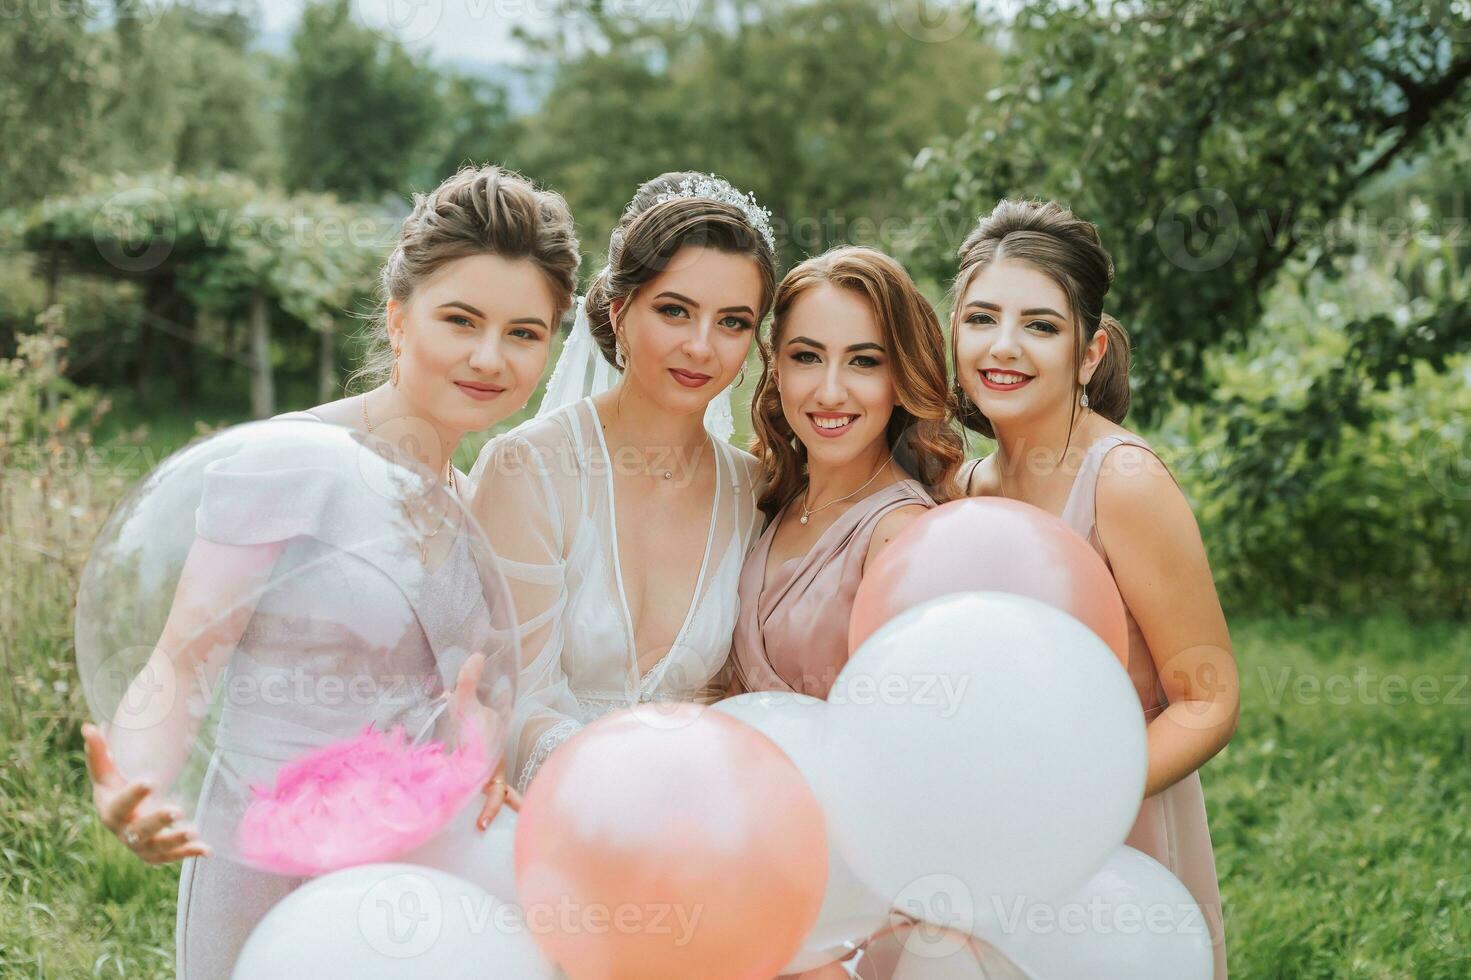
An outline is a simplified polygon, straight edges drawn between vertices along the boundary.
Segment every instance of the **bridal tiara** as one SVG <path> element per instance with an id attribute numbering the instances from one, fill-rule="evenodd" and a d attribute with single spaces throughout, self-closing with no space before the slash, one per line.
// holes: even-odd
<path id="1" fill-rule="evenodd" d="M 712 173 L 683 178 L 674 190 L 661 193 L 654 201 L 655 205 L 678 199 L 699 198 L 713 200 L 733 207 L 740 211 L 752 228 L 762 236 L 772 253 L 776 253 L 775 239 L 770 224 L 771 212 L 759 204 L 753 194 L 739 192 L 726 180 Z"/>

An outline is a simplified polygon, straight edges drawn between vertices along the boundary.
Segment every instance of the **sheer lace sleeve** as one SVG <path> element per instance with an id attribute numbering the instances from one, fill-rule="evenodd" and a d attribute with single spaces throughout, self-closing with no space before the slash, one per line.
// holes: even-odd
<path id="1" fill-rule="evenodd" d="M 476 486 L 473 509 L 498 557 L 514 603 L 521 649 L 517 699 L 507 752 L 507 778 L 523 792 L 550 752 L 581 727 L 578 705 L 563 668 L 564 613 L 568 600 L 568 555 L 577 512 L 576 473 L 546 442 L 511 432 L 487 444 L 475 466 Z M 554 423 L 540 423 L 536 428 L 556 427 Z"/>

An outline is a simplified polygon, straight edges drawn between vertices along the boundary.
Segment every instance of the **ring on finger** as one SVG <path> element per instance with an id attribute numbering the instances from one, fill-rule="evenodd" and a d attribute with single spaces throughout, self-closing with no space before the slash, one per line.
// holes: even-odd
<path id="1" fill-rule="evenodd" d="M 134 830 L 130 829 L 124 833 L 124 841 L 131 847 L 137 845 L 139 840 L 138 834 Z"/>

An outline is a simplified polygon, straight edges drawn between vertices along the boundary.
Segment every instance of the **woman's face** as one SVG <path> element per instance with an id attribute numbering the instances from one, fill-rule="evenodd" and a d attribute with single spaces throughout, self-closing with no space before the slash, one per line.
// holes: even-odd
<path id="1" fill-rule="evenodd" d="M 389 337 L 398 352 L 400 393 L 439 431 L 461 433 L 486 429 L 522 409 L 536 388 L 546 364 L 554 322 L 555 303 L 552 289 L 533 261 L 482 254 L 449 261 L 415 289 L 406 303 L 389 302 Z"/>
<path id="2" fill-rule="evenodd" d="M 789 306 L 782 325 L 779 348 L 773 352 L 778 389 L 785 419 L 807 451 L 809 461 L 838 467 L 883 444 L 887 427 L 898 400 L 890 364 L 891 352 L 886 349 L 879 323 L 865 297 L 853 291 L 822 282 L 802 292 Z"/>
<path id="3" fill-rule="evenodd" d="M 624 299 L 614 300 L 610 307 L 625 359 L 625 379 L 640 388 L 653 402 L 673 414 L 685 415 L 700 411 L 733 381 L 744 363 L 754 338 L 762 295 L 761 278 L 754 259 L 701 246 L 687 246 L 676 252 L 665 271 Z"/>
<path id="4" fill-rule="evenodd" d="M 957 378 L 964 392 L 995 426 L 1004 427 L 1017 421 L 1041 419 L 1052 413 L 1070 411 L 1079 394 L 1078 384 L 1090 378 L 1102 353 L 1102 343 L 1091 344 L 1082 366 L 1075 366 L 1076 332 L 1066 292 L 1051 278 L 1028 265 L 1003 259 L 978 271 L 961 297 L 955 330 Z"/>

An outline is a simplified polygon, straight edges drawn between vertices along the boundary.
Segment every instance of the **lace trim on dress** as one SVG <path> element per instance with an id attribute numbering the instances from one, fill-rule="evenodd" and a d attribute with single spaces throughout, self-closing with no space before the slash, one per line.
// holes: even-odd
<path id="1" fill-rule="evenodd" d="M 536 772 L 552 752 L 583 727 L 577 721 L 568 720 L 559 723 L 546 731 L 538 738 L 530 755 L 523 767 L 517 781 L 517 791 L 524 794 Z"/>

